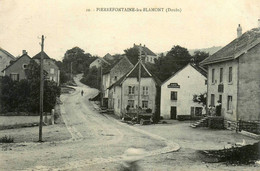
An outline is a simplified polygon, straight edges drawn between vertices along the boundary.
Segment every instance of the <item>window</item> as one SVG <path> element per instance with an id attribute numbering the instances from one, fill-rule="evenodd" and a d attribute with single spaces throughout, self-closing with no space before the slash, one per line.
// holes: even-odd
<path id="1" fill-rule="evenodd" d="M 143 89 L 143 95 L 148 95 L 148 86 L 144 86 Z"/>
<path id="2" fill-rule="evenodd" d="M 227 101 L 227 110 L 230 111 L 232 110 L 232 96 L 228 96 Z"/>
<path id="3" fill-rule="evenodd" d="M 19 74 L 10 74 L 11 79 L 14 81 L 19 81 Z"/>
<path id="4" fill-rule="evenodd" d="M 148 107 L 148 101 L 142 101 L 142 108 L 147 109 Z"/>
<path id="5" fill-rule="evenodd" d="M 26 69 L 27 68 L 27 64 L 23 64 L 22 68 L 23 66 L 23 69 Z"/>
<path id="6" fill-rule="evenodd" d="M 220 68 L 220 83 L 222 83 L 223 79 L 223 68 Z"/>
<path id="7" fill-rule="evenodd" d="M 202 116 L 202 107 L 195 107 L 195 116 Z"/>
<path id="8" fill-rule="evenodd" d="M 120 107 L 120 99 L 118 99 L 118 110 Z"/>
<path id="9" fill-rule="evenodd" d="M 133 94 L 131 95 L 135 94 L 135 86 L 129 86 L 129 93 L 128 94 L 130 95 Z"/>
<path id="10" fill-rule="evenodd" d="M 128 104 L 130 108 L 134 108 L 134 100 L 128 100 Z"/>
<path id="11" fill-rule="evenodd" d="M 117 81 L 117 76 L 116 77 L 115 75 L 114 80 Z"/>
<path id="12" fill-rule="evenodd" d="M 229 67 L 229 73 L 228 82 L 232 82 L 232 67 Z"/>
<path id="13" fill-rule="evenodd" d="M 51 68 L 50 70 L 50 74 L 54 74 L 54 68 Z"/>
<path id="14" fill-rule="evenodd" d="M 214 73 L 215 75 L 215 69 L 212 69 L 212 83 L 215 83 L 215 78 Z"/>
<path id="15" fill-rule="evenodd" d="M 177 100 L 177 92 L 175 91 L 171 91 L 171 100 Z"/>
<path id="16" fill-rule="evenodd" d="M 222 102 L 222 95 L 219 95 L 219 100 L 221 104 Z"/>
<path id="17" fill-rule="evenodd" d="M 210 102 L 211 106 L 215 106 L 215 95 L 213 94 L 211 94 L 211 104 Z"/>

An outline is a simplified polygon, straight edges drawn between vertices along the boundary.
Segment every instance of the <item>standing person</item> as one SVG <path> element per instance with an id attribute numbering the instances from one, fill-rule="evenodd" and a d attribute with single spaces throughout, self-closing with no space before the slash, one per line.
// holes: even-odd
<path id="1" fill-rule="evenodd" d="M 82 89 L 81 94 L 82 97 L 84 93 L 84 92 Z"/>
<path id="2" fill-rule="evenodd" d="M 222 105 L 220 101 L 220 100 L 217 101 L 216 110 L 216 116 L 221 116 L 221 111 Z"/>

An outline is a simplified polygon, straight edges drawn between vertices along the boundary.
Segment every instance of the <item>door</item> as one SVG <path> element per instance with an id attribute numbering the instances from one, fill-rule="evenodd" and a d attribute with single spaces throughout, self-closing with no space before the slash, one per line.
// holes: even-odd
<path id="1" fill-rule="evenodd" d="M 177 107 L 175 106 L 171 106 L 171 119 L 176 119 L 177 111 Z"/>

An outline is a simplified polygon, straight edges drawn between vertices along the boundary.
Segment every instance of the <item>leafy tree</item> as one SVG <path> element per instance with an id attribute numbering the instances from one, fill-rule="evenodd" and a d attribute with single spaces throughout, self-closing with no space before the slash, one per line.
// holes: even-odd
<path id="1" fill-rule="evenodd" d="M 162 81 L 164 81 L 168 78 L 174 73 L 178 71 L 178 70 L 182 68 L 190 62 L 191 58 L 191 57 L 187 49 L 178 45 L 176 46 L 175 46 L 168 52 L 166 56 L 162 55 L 160 58 L 155 60 L 155 64 L 154 65 L 150 64 L 148 64 L 149 69 Z"/>
<path id="2" fill-rule="evenodd" d="M 206 106 L 207 98 L 207 93 L 205 92 L 206 93 L 201 93 L 197 95 L 195 95 L 197 94 L 193 95 L 193 102 L 195 102 L 204 105 L 202 106 Z"/>
<path id="3" fill-rule="evenodd" d="M 192 57 L 193 62 L 198 65 L 199 65 L 199 63 L 208 57 L 209 57 L 209 53 L 208 53 L 201 51 L 195 51 L 193 56 Z"/>
<path id="4" fill-rule="evenodd" d="M 131 63 L 135 65 L 138 61 L 139 57 L 139 52 L 138 48 L 133 47 L 125 50 L 124 49 L 125 54 Z"/>

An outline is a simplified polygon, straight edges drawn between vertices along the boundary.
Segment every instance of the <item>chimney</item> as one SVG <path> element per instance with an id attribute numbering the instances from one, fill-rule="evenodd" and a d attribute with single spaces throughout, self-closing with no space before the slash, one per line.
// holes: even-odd
<path id="1" fill-rule="evenodd" d="M 147 47 L 145 45 L 144 43 L 144 47 Z"/>
<path id="2" fill-rule="evenodd" d="M 28 54 L 27 53 L 27 51 L 26 50 L 22 50 L 22 55 Z"/>
<path id="3" fill-rule="evenodd" d="M 134 48 L 136 46 L 134 42 Z"/>
<path id="4" fill-rule="evenodd" d="M 242 28 L 239 23 L 237 30 L 237 38 L 239 38 L 242 34 Z"/>
<path id="5" fill-rule="evenodd" d="M 258 19 L 258 28 L 260 28 L 260 19 Z"/>

